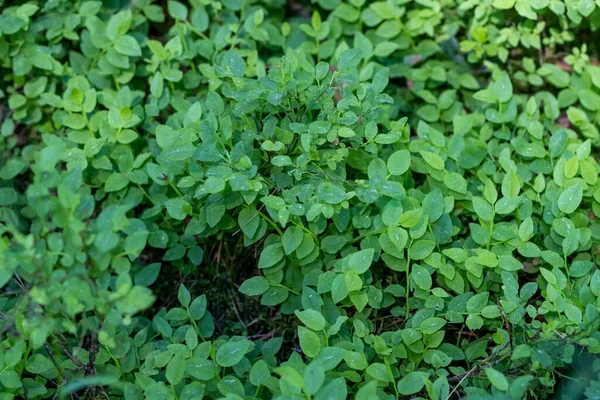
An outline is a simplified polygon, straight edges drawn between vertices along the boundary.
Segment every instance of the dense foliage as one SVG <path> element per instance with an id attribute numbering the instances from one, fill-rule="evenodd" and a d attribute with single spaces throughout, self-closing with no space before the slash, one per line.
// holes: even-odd
<path id="1" fill-rule="evenodd" d="M 0 398 L 229 399 L 306 399 L 481 398 L 550 398 L 556 394 L 593 399 L 600 397 L 600 268 L 600 190 L 598 156 L 600 133 L 599 0 L 292 0 L 90 1 L 0 1 Z"/>

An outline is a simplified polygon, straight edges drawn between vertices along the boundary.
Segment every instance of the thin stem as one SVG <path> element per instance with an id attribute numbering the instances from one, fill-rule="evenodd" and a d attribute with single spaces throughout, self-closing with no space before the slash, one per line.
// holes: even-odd
<path id="1" fill-rule="evenodd" d="M 319 242 L 318 237 L 311 231 L 305 227 L 303 225 L 293 221 L 291 221 L 292 223 L 301 229 L 309 234 L 314 238 L 317 243 Z"/>
<path id="2" fill-rule="evenodd" d="M 94 68 L 97 64 L 102 56 L 104 56 L 109 49 L 111 47 L 107 47 L 103 49 L 102 50 L 98 56 L 94 58 L 89 68 L 90 70 Z"/>
<path id="3" fill-rule="evenodd" d="M 247 116 L 243 113 L 242 116 L 248 126 L 251 131 L 253 130 L 253 127 L 250 121 Z"/>
<path id="4" fill-rule="evenodd" d="M 399 399 L 399 394 L 397 386 L 395 382 L 395 381 L 388 358 L 389 357 L 385 357 L 384 360 L 388 374 L 394 388 L 395 394 L 395 398 L 396 400 Z"/>
<path id="5" fill-rule="evenodd" d="M 495 212 L 495 208 L 492 204 L 493 211 L 492 216 L 492 218 L 490 222 L 489 235 L 486 249 L 488 250 L 490 249 L 493 233 L 494 224 Z"/>
<path id="6" fill-rule="evenodd" d="M 120 363 L 117 358 L 113 355 L 108 346 L 105 346 L 105 348 L 111 358 L 112 358 L 116 365 L 119 370 L 119 371 L 123 371 L 122 370 Z"/>
<path id="7" fill-rule="evenodd" d="M 190 316 L 189 315 L 189 308 L 188 310 L 188 315 L 191 322 L 197 334 L 202 341 L 203 343 L 206 340 L 199 330 L 199 329 L 196 323 L 192 317 Z"/>
<path id="8" fill-rule="evenodd" d="M 210 40 L 204 33 L 198 30 L 189 23 L 189 21 L 185 21 L 187 27 L 190 29 L 199 36 L 203 38 L 203 39 Z"/>
<path id="9" fill-rule="evenodd" d="M 219 369 L 219 367 L 217 363 L 213 361 L 213 362 L 215 369 L 215 374 L 219 382 L 221 379 Z"/>
<path id="10" fill-rule="evenodd" d="M 170 387 L 171 385 L 171 388 L 173 395 L 176 400 L 180 400 L 179 399 L 175 391 L 175 389 L 173 385 L 171 383 Z"/>
<path id="11" fill-rule="evenodd" d="M 405 301 L 406 301 L 405 320 L 407 321 L 410 315 L 410 307 L 409 303 L 410 291 L 410 264 L 411 260 L 410 256 L 410 252 L 411 251 L 407 250 L 407 261 L 405 274 L 406 278 Z M 411 240 L 408 249 L 409 247 L 409 250 L 412 245 L 412 238 Z"/>
<path id="12" fill-rule="evenodd" d="M 116 133 L 114 145 L 113 143 L 113 148 L 115 143 L 116 144 L 118 141 L 123 128 L 122 126 L 120 127 L 119 127 Z"/>
<path id="13" fill-rule="evenodd" d="M 183 196 L 182 192 L 176 187 L 170 179 L 166 179 L 166 180 L 168 184 L 178 195 L 179 196 Z"/>
<path id="14" fill-rule="evenodd" d="M 568 255 L 564 254 L 564 263 L 566 271 L 567 279 L 567 283 L 570 291 L 572 289 L 571 286 L 570 272 L 568 264 L 567 256 Z"/>
<path id="15" fill-rule="evenodd" d="M 67 384 L 68 382 L 65 374 L 64 371 L 61 366 L 56 360 L 53 352 L 50 347 L 48 343 L 44 343 L 44 347 L 51 360 L 62 379 L 63 384 Z M 6 367 L 2 370 L 4 371 L 7 367 Z"/>
<path id="16" fill-rule="evenodd" d="M 284 235 L 283 234 L 283 233 L 279 227 L 277 226 L 275 222 L 263 213 L 259 211 L 258 214 L 268 223 L 275 229 L 280 236 Z"/>
<path id="17" fill-rule="evenodd" d="M 139 189 L 142 193 L 153 205 L 155 204 L 153 200 L 146 191 L 140 184 L 136 184 Z"/>
<path id="18" fill-rule="evenodd" d="M 289 291 L 289 292 L 294 294 L 300 297 L 303 295 L 301 293 L 290 288 L 284 285 L 280 284 L 271 284 L 271 286 L 280 287 L 285 289 Z"/>
<path id="19" fill-rule="evenodd" d="M 320 42 L 318 38 L 318 32 L 316 32 L 315 35 L 315 42 L 316 48 L 317 62 L 319 62 L 321 61 L 320 52 Z"/>
<path id="20" fill-rule="evenodd" d="M 189 53 L 189 49 L 187 43 L 186 38 L 179 20 L 177 20 L 176 23 L 177 29 L 178 29 L 184 50 L 187 53 Z M 197 73 L 196 68 L 193 61 L 193 57 L 191 57 L 189 63 L 193 73 Z"/>
<path id="21" fill-rule="evenodd" d="M 92 135 L 93 136 L 94 136 L 94 132 L 92 128 L 89 120 L 85 111 L 82 111 L 82 114 L 85 121 L 86 125 L 88 129 Z"/>
<path id="22" fill-rule="evenodd" d="M 363 234 L 362 234 L 358 237 L 352 241 L 353 244 L 360 241 L 366 237 L 386 232 L 389 229 L 387 228 L 382 228 L 384 229 L 379 229 L 370 231 Z"/>

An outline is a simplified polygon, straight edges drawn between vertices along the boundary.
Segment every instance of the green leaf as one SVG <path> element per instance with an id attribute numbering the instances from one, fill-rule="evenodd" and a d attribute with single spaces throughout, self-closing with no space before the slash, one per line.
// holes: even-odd
<path id="1" fill-rule="evenodd" d="M 341 3 L 336 8 L 333 13 L 338 17 L 348 22 L 355 22 L 359 17 L 359 11 L 355 8 L 350 5 L 351 4 Z"/>
<path id="2" fill-rule="evenodd" d="M 63 121 L 64 125 L 70 128 L 75 129 L 82 129 L 86 126 L 85 121 L 85 120 L 82 115 L 78 114 L 68 114 Z"/>
<path id="3" fill-rule="evenodd" d="M 205 294 L 195 298 L 192 302 L 189 308 L 189 314 L 191 318 L 195 320 L 199 320 L 205 315 L 207 307 L 207 300 Z"/>
<path id="4" fill-rule="evenodd" d="M 374 75 L 372 83 L 372 89 L 377 93 L 381 93 L 385 89 L 388 84 L 389 80 L 389 68 L 382 68 Z"/>
<path id="5" fill-rule="evenodd" d="M 490 89 L 484 89 L 475 93 L 473 96 L 474 99 L 487 103 L 494 103 L 498 101 L 498 97 L 494 91 Z"/>
<path id="6" fill-rule="evenodd" d="M 20 160 L 16 159 L 9 159 L 6 163 L 0 170 L 0 179 L 8 180 L 12 179 L 21 173 L 26 168 L 26 164 Z"/>
<path id="7" fill-rule="evenodd" d="M 261 299 L 261 305 L 270 306 L 274 306 L 283 303 L 289 296 L 288 290 L 282 287 L 270 287 L 263 295 Z"/>
<path id="8" fill-rule="evenodd" d="M 4 370 L 0 375 L 0 382 L 5 388 L 10 389 L 18 389 L 22 387 L 22 383 L 20 379 L 18 374 L 13 370 Z"/>
<path id="9" fill-rule="evenodd" d="M 189 306 L 191 301 L 191 297 L 189 292 L 186 287 L 182 284 L 179 286 L 178 295 L 178 299 L 180 303 L 182 306 L 187 308 Z"/>
<path id="10" fill-rule="evenodd" d="M 261 252 L 259 260 L 258 267 L 262 269 L 271 267 L 278 263 L 278 262 L 284 258 L 284 254 L 281 244 L 276 243 L 267 247 Z"/>
<path id="11" fill-rule="evenodd" d="M 390 174 L 395 175 L 401 175 L 405 173 L 409 168 L 411 163 L 411 159 L 409 151 L 405 150 L 400 150 L 393 153 L 389 158 L 387 162 L 387 167 Z"/>
<path id="12" fill-rule="evenodd" d="M 514 197 L 518 196 L 520 189 L 520 180 L 518 176 L 515 172 L 511 170 L 511 171 L 507 172 L 504 177 L 502 182 L 502 186 L 501 190 L 503 195 L 507 197 Z"/>
<path id="13" fill-rule="evenodd" d="M 432 285 L 432 281 L 430 273 L 428 272 L 426 268 L 419 265 L 415 264 L 412 269 L 411 275 L 416 285 L 421 289 L 425 290 L 429 290 Z"/>
<path id="14" fill-rule="evenodd" d="M 426 195 L 423 201 L 423 209 L 424 213 L 428 215 L 430 223 L 434 223 L 440 219 L 444 212 L 445 208 L 444 198 L 442 193 L 440 189 L 435 189 Z"/>
<path id="15" fill-rule="evenodd" d="M 428 165 L 437 170 L 443 170 L 444 168 L 444 162 L 440 156 L 436 154 L 426 151 L 421 151 L 420 153 L 423 158 Z"/>
<path id="16" fill-rule="evenodd" d="M 511 98 L 513 93 L 513 89 L 511 81 L 508 75 L 504 74 L 501 78 L 494 82 L 492 86 L 492 90 L 496 95 L 499 102 L 504 103 L 508 102 Z"/>
<path id="17" fill-rule="evenodd" d="M 326 323 L 325 319 L 322 314 L 314 310 L 310 310 L 299 311 L 295 311 L 296 315 L 300 320 L 303 323 L 309 328 L 315 331 L 320 331 L 324 329 Z"/>
<path id="18" fill-rule="evenodd" d="M 430 317 L 425 320 L 421 323 L 419 327 L 422 332 L 426 334 L 432 334 L 436 332 L 446 325 L 446 320 L 436 317 Z"/>
<path id="19" fill-rule="evenodd" d="M 81 16 L 86 17 L 92 16 L 96 14 L 100 10 L 102 6 L 102 2 L 100 1 L 87 1 L 82 3 L 79 12 Z"/>
<path id="20" fill-rule="evenodd" d="M 112 173 L 108 178 L 105 184 L 104 190 L 107 192 L 113 192 L 121 190 L 127 186 L 130 180 L 124 174 L 120 173 Z"/>
<path id="21" fill-rule="evenodd" d="M 319 336 L 314 332 L 299 325 L 298 330 L 298 337 L 301 349 L 307 357 L 313 358 L 316 357 L 321 347 Z"/>
<path id="22" fill-rule="evenodd" d="M 227 76 L 236 77 L 243 77 L 245 69 L 243 59 L 234 51 L 230 50 L 225 53 L 221 62 L 221 67 Z"/>
<path id="23" fill-rule="evenodd" d="M 558 199 L 558 207 L 563 213 L 568 214 L 572 213 L 577 210 L 582 200 L 583 196 L 583 191 L 582 187 L 580 183 L 576 183 L 569 186 L 563 190 Z"/>
<path id="24" fill-rule="evenodd" d="M 240 292 L 250 296 L 257 296 L 262 294 L 270 288 L 270 284 L 268 280 L 260 276 L 255 276 L 243 282 L 239 289 Z"/>
<path id="25" fill-rule="evenodd" d="M 458 115 L 454 117 L 453 122 L 454 133 L 459 135 L 463 135 L 467 133 L 472 129 L 473 123 L 471 116 L 464 116 Z"/>
<path id="26" fill-rule="evenodd" d="M 181 198 L 177 198 L 173 199 L 170 199 L 165 202 L 165 206 L 170 217 L 179 220 L 184 220 L 188 215 L 186 211 L 187 209 L 191 208 L 190 204 L 186 201 Z"/>
<path id="27" fill-rule="evenodd" d="M 419 372 L 410 372 L 400 380 L 397 384 L 398 392 L 403 395 L 408 396 L 417 393 L 421 391 L 425 385 L 425 382 L 423 378 L 423 373 Z"/>
<path id="28" fill-rule="evenodd" d="M 527 218 L 523 220 L 519 227 L 519 236 L 520 240 L 525 241 L 529 240 L 533 235 L 533 221 L 531 217 L 527 217 Z"/>
<path id="29" fill-rule="evenodd" d="M 355 399 L 358 400 L 367 400 L 379 398 L 379 396 L 377 396 L 377 382 L 376 380 L 372 380 L 361 387 L 356 394 Z"/>
<path id="30" fill-rule="evenodd" d="M 459 174 L 455 173 L 451 173 L 444 176 L 444 184 L 450 189 L 462 194 L 467 194 L 467 183 L 465 179 Z"/>
<path id="31" fill-rule="evenodd" d="M 498 266 L 502 269 L 508 271 L 519 271 L 523 269 L 523 264 L 513 257 L 508 255 L 504 255 L 499 257 L 498 262 Z"/>
<path id="32" fill-rule="evenodd" d="M 362 51 L 359 47 L 355 49 L 347 50 L 342 53 L 339 58 L 338 67 L 341 70 L 356 67 L 359 63 L 361 59 Z"/>
<path id="33" fill-rule="evenodd" d="M 271 373 L 268 364 L 263 360 L 258 360 L 252 367 L 250 371 L 249 377 L 250 383 L 256 386 L 267 383 L 271 377 Z"/>
<path id="34" fill-rule="evenodd" d="M 41 374 L 48 371 L 55 367 L 51 360 L 39 354 L 35 354 L 35 355 L 27 360 L 26 370 L 31 373 L 36 374 Z"/>
<path id="35" fill-rule="evenodd" d="M 385 42 L 378 43 L 375 47 L 373 51 L 373 55 L 380 57 L 386 57 L 393 53 L 394 51 L 398 50 L 400 46 L 396 43 L 388 41 L 383 41 Z"/>
<path id="36" fill-rule="evenodd" d="M 219 366 L 224 367 L 231 367 L 235 365 L 241 361 L 249 348 L 249 342 L 245 340 L 240 341 L 228 342 L 221 346 L 217 351 L 216 356 L 216 360 Z"/>
<path id="37" fill-rule="evenodd" d="M 185 340 L 186 344 L 190 350 L 192 350 L 196 348 L 198 344 L 198 336 L 193 326 L 190 326 L 187 330 Z"/>
<path id="38" fill-rule="evenodd" d="M 489 292 L 482 292 L 484 293 L 479 293 L 470 298 L 467 302 L 466 309 L 467 307 L 467 312 L 472 313 L 480 313 L 487 304 L 489 297 Z"/>
<path id="39" fill-rule="evenodd" d="M 283 367 L 279 367 L 274 370 L 274 372 L 280 375 L 282 379 L 296 388 L 300 389 L 304 387 L 304 380 L 302 375 L 292 367 L 285 366 Z"/>
<path id="40" fill-rule="evenodd" d="M 132 36 L 128 35 L 123 35 L 118 38 L 115 42 L 115 50 L 121 54 L 128 56 L 142 56 L 141 49 L 138 43 Z"/>
<path id="41" fill-rule="evenodd" d="M 493 210 L 491 205 L 485 200 L 479 197 L 472 197 L 472 201 L 474 209 L 478 217 L 482 220 L 487 222 L 492 221 L 493 217 Z"/>
<path id="42" fill-rule="evenodd" d="M 324 202 L 330 204 L 338 204 L 346 199 L 346 194 L 344 189 L 332 183 L 328 182 L 324 182 L 319 185 L 317 192 L 317 201 Z"/>
<path id="43" fill-rule="evenodd" d="M 590 289 L 594 295 L 599 296 L 600 296 L 600 269 L 596 270 L 595 270 L 590 282 Z"/>
<path id="44" fill-rule="evenodd" d="M 324 383 L 326 378 L 324 369 L 316 362 L 312 362 L 305 368 L 303 376 L 304 384 L 304 389 L 305 393 L 309 395 L 313 395 L 317 393 Z"/>
<path id="45" fill-rule="evenodd" d="M 352 254 L 348 260 L 348 268 L 359 274 L 365 273 L 369 268 L 372 263 L 374 254 L 374 249 L 365 249 Z"/>
<path id="46" fill-rule="evenodd" d="M 321 249 L 325 252 L 330 254 L 334 254 L 341 250 L 348 241 L 349 240 L 345 237 L 334 235 L 330 235 L 332 236 L 327 236 L 322 239 L 321 244 Z"/>
<path id="47" fill-rule="evenodd" d="M 516 1 L 517 0 L 493 0 L 492 4 L 495 8 L 504 9 L 508 9 L 513 8 Z"/>
<path id="48" fill-rule="evenodd" d="M 477 330 L 484 326 L 484 320 L 478 315 L 470 314 L 467 318 L 465 322 L 468 328 L 472 330 Z"/>
<path id="49" fill-rule="evenodd" d="M 594 267 L 593 263 L 589 261 L 583 261 L 579 260 L 572 262 L 572 263 L 569 269 L 571 277 L 572 276 L 578 278 L 582 277 L 588 274 L 590 270 Z"/>
<path id="50" fill-rule="evenodd" d="M 421 260 L 425 258 L 430 255 L 435 247 L 436 243 L 430 240 L 419 240 L 414 242 L 410 249 L 410 255 L 411 259 L 416 260 Z"/>
<path id="51" fill-rule="evenodd" d="M 187 116 L 190 121 L 195 122 L 199 121 L 202 115 L 202 109 L 200 103 L 196 102 L 188 109 Z"/>
<path id="52" fill-rule="evenodd" d="M 179 383 L 183 378 L 185 371 L 185 360 L 182 354 L 176 354 L 171 360 L 168 364 L 166 370 L 166 377 L 171 385 L 175 385 Z"/>
<path id="53" fill-rule="evenodd" d="M 289 255 L 295 251 L 301 244 L 303 240 L 304 236 L 303 232 L 301 228 L 297 226 L 290 226 L 284 233 L 281 240 L 285 254 Z"/>
<path id="54" fill-rule="evenodd" d="M 135 275 L 134 282 L 137 285 L 145 286 L 149 286 L 155 282 L 157 278 L 160 271 L 161 263 L 154 263 L 149 265 L 145 266 Z"/>
<path id="55" fill-rule="evenodd" d="M 507 391 L 509 386 L 508 382 L 504 375 L 500 372 L 492 368 L 486 368 L 485 373 L 488 378 L 493 386 L 502 391 Z"/>
<path id="56" fill-rule="evenodd" d="M 348 296 L 348 291 L 346 285 L 345 275 L 341 274 L 335 278 L 331 284 L 331 288 L 332 298 L 335 303 L 340 302 Z"/>
<path id="57" fill-rule="evenodd" d="M 577 324 L 581 324 L 582 322 L 582 313 L 580 309 L 579 308 L 572 304 L 566 304 L 565 307 L 565 316 L 572 322 Z"/>
<path id="58" fill-rule="evenodd" d="M 106 36 L 112 41 L 113 41 L 128 31 L 131 25 L 132 19 L 132 14 L 130 9 L 126 9 L 119 12 L 111 17 L 106 28 Z"/>
<path id="59" fill-rule="evenodd" d="M 529 375 L 524 375 L 526 376 L 521 376 L 515 379 L 510 386 L 509 393 L 513 398 L 522 398 L 525 394 L 529 385 L 529 383 L 533 380 L 533 376 Z"/>
<path id="60" fill-rule="evenodd" d="M 391 380 L 386 367 L 383 363 L 374 363 L 367 366 L 366 373 L 372 378 L 386 383 L 391 382 Z"/>
<path id="61" fill-rule="evenodd" d="M 187 19 L 188 11 L 185 5 L 178 1 L 170 0 L 168 2 L 168 9 L 169 15 L 175 19 L 180 20 L 185 20 Z"/>
<path id="62" fill-rule="evenodd" d="M 321 350 L 315 360 L 317 362 L 327 371 L 334 369 L 344 358 L 347 350 L 337 347 L 326 347 Z"/>

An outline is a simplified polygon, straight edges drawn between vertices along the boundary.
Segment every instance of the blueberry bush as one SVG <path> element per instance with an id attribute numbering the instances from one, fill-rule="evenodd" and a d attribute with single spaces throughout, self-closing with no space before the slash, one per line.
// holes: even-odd
<path id="1" fill-rule="evenodd" d="M 102 0 L 0 1 L 0 399 L 124 399 L 128 400 L 255 399 L 361 400 L 414 398 L 431 399 L 600 398 L 600 165 L 600 43 L 600 0 Z"/>

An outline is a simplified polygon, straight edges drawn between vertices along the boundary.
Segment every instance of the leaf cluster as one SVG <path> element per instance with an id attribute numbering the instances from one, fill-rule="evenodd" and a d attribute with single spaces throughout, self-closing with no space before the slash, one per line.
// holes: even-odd
<path id="1" fill-rule="evenodd" d="M 575 376 L 590 399 L 598 392 L 600 340 L 600 192 L 598 152 L 600 145 L 600 70 L 596 37 L 600 26 L 599 0 L 397 0 L 381 1 L 349 0 L 219 0 L 109 2 L 56 0 L 0 3 L 0 398 L 221 399 L 384 399 L 417 396 L 421 398 L 548 398 L 567 387 L 565 371 L 583 354 L 591 358 L 589 376 Z M 216 275 L 222 266 L 249 278 L 234 283 L 243 297 L 292 320 L 293 338 L 238 334 L 224 335 L 217 315 L 212 314 L 206 288 L 191 284 L 198 275 Z M 244 262 L 228 264 L 213 252 L 217 242 Z"/>

